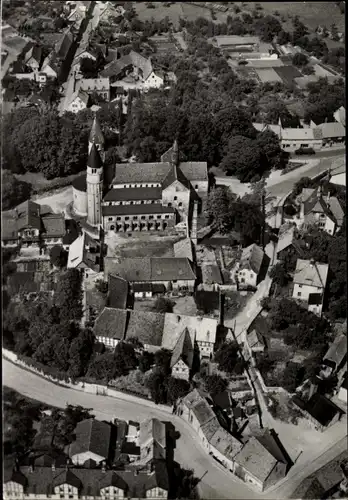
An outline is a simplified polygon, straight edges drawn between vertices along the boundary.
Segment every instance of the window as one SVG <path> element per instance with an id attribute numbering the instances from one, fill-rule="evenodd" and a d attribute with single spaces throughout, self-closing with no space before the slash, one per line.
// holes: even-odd
<path id="1" fill-rule="evenodd" d="M 161 219 L 161 215 L 157 215 L 157 219 Z"/>
<path id="2" fill-rule="evenodd" d="M 110 227 L 110 230 L 114 230 L 115 228 L 114 224 L 113 226 L 112 224 Z"/>
<path id="3" fill-rule="evenodd" d="M 165 215 L 165 219 L 169 219 L 169 215 Z"/>
<path id="4" fill-rule="evenodd" d="M 141 220 L 145 220 L 146 218 L 146 216 L 141 216 Z"/>
<path id="5" fill-rule="evenodd" d="M 179 202 L 178 206 L 181 207 L 182 207 L 183 203 L 181 202 Z"/>
<path id="6" fill-rule="evenodd" d="M 92 174 L 95 174 L 96 173 L 96 169 L 92 169 Z"/>
<path id="7" fill-rule="evenodd" d="M 301 292 L 298 292 L 297 295 L 299 297 L 301 297 Z"/>
<path id="8" fill-rule="evenodd" d="M 149 217 L 150 220 L 154 219 L 154 217 L 155 216 L 151 215 Z"/>
<path id="9" fill-rule="evenodd" d="M 168 207 L 172 207 L 172 203 L 168 203 Z"/>
<path id="10" fill-rule="evenodd" d="M 174 198 L 175 202 L 177 200 L 177 196 L 175 196 Z"/>
<path id="11" fill-rule="evenodd" d="M 119 221 L 121 220 L 121 217 L 117 217 L 116 220 Z"/>
<path id="12" fill-rule="evenodd" d="M 113 217 L 109 217 L 108 220 L 111 221 L 113 220 Z"/>
<path id="13" fill-rule="evenodd" d="M 129 216 L 127 216 L 126 215 L 125 220 L 129 220 Z"/>
<path id="14" fill-rule="evenodd" d="M 309 144 L 301 144 L 300 147 L 304 148 L 309 146 Z"/>
<path id="15" fill-rule="evenodd" d="M 138 218 L 138 216 L 133 216 L 133 220 L 137 220 Z"/>
<path id="16" fill-rule="evenodd" d="M 197 188 L 199 187 L 196 183 L 195 188 L 195 189 L 199 189 Z"/>
<path id="17" fill-rule="evenodd" d="M 298 285 L 300 289 L 301 287 L 302 289 L 302 285 Z"/>

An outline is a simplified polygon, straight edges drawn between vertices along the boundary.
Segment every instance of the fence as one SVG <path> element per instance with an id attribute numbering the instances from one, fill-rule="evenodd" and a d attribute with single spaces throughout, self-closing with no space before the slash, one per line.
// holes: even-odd
<path id="1" fill-rule="evenodd" d="M 119 399 L 127 400 L 131 402 L 139 404 L 139 396 L 143 401 L 144 405 L 159 409 L 168 413 L 172 413 L 172 406 L 163 404 L 156 404 L 145 396 L 135 395 L 125 390 L 117 390 L 101 384 L 93 384 L 79 381 L 79 382 L 74 383 L 70 380 L 69 382 L 56 378 L 34 367 L 29 365 L 22 360 L 14 353 L 6 349 L 2 348 L 2 354 L 4 358 L 13 363 L 21 366 L 25 369 L 34 373 L 58 385 L 83 392 L 99 395 L 102 395 Z"/>

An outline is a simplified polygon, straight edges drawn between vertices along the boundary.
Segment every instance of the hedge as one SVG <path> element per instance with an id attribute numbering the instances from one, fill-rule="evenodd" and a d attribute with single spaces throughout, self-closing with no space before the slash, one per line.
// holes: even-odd
<path id="1" fill-rule="evenodd" d="M 64 381 L 67 383 L 71 383 L 71 379 L 66 373 L 61 371 L 54 367 L 49 367 L 38 362 L 30 357 L 18 354 L 18 359 L 27 365 L 32 367 L 41 372 L 45 375 L 55 378 L 59 380 Z"/>

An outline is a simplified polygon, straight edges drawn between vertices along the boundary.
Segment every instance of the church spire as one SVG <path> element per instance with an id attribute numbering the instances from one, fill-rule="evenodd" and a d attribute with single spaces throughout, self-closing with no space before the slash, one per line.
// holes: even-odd
<path id="1" fill-rule="evenodd" d="M 95 144 L 102 147 L 104 144 L 104 137 L 99 123 L 97 119 L 96 114 L 94 114 L 93 124 L 92 125 L 89 138 L 89 142 L 92 144 Z"/>

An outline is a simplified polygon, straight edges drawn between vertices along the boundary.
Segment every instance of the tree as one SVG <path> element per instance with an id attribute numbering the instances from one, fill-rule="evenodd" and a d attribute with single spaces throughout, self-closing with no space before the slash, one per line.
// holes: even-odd
<path id="1" fill-rule="evenodd" d="M 282 30 L 278 33 L 277 37 L 277 41 L 279 45 L 285 45 L 289 43 L 291 39 L 291 37 L 289 33 L 283 30 Z"/>
<path id="2" fill-rule="evenodd" d="M 67 253 L 62 246 L 58 245 L 54 245 L 50 250 L 50 261 L 52 265 L 61 268 L 65 267 L 67 263 L 68 255 Z"/>
<path id="3" fill-rule="evenodd" d="M 281 287 L 287 286 L 286 285 L 290 278 L 286 269 L 283 263 L 279 262 L 278 263 L 274 265 L 271 269 L 269 273 L 269 276 L 273 279 L 274 283 L 275 283 Z"/>
<path id="4" fill-rule="evenodd" d="M 68 269 L 65 273 L 60 276 L 54 298 L 55 304 L 59 311 L 60 317 L 63 321 L 76 320 L 80 320 L 83 314 L 82 307 L 82 290 L 81 286 L 82 282 L 82 278 L 79 270 L 75 269 Z"/>
<path id="5" fill-rule="evenodd" d="M 174 403 L 180 398 L 181 398 L 187 395 L 190 391 L 190 383 L 185 380 L 172 377 L 169 377 L 167 381 L 167 391 L 169 402 Z"/>
<path id="6" fill-rule="evenodd" d="M 91 414 L 91 409 L 87 409 L 80 406 L 74 406 L 68 404 L 63 411 L 56 409 L 53 410 L 52 415 L 52 419 L 56 422 L 55 429 L 55 443 L 62 448 L 67 445 L 73 442 L 74 438 L 74 431 L 78 423 L 86 419 L 94 418 L 94 415 Z"/>
<path id="7" fill-rule="evenodd" d="M 95 61 L 90 58 L 86 57 L 88 58 L 82 58 L 80 62 L 80 70 L 84 78 L 98 78 L 100 63 L 99 59 Z"/>
<path id="8" fill-rule="evenodd" d="M 153 311 L 160 313 L 171 313 L 173 312 L 173 308 L 175 304 L 170 300 L 164 297 L 158 297 L 155 302 L 154 306 L 153 307 Z"/>
<path id="9" fill-rule="evenodd" d="M 108 282 L 101 279 L 97 280 L 96 279 L 95 286 L 96 290 L 100 293 L 101 293 L 105 298 L 108 292 Z"/>
<path id="10" fill-rule="evenodd" d="M 222 162 L 220 163 L 220 167 L 227 172 L 228 175 L 234 175 L 242 182 L 249 182 L 254 178 L 260 178 L 264 170 L 262 163 L 262 152 L 256 141 L 239 135 L 236 135 L 229 140 L 228 145 L 225 149 L 225 153 Z"/>
<path id="11" fill-rule="evenodd" d="M 139 358 L 139 369 L 144 373 L 150 370 L 152 367 L 154 363 L 154 355 L 148 351 L 144 351 Z"/>
<path id="12" fill-rule="evenodd" d="M 309 61 L 307 56 L 304 54 L 300 52 L 299 52 L 295 54 L 292 59 L 292 62 L 294 66 L 302 67 L 307 65 Z"/>
<path id="13" fill-rule="evenodd" d="M 307 65 L 302 68 L 301 69 L 303 75 L 311 75 L 315 73 L 315 70 L 313 66 L 312 66 Z"/>
<path id="14" fill-rule="evenodd" d="M 117 377 L 118 373 L 116 369 L 116 365 L 115 361 L 114 354 L 109 352 L 104 353 L 99 355 L 93 359 L 89 364 L 87 372 L 87 377 L 92 377 L 99 381 L 106 381 L 107 383 Z"/>
<path id="15" fill-rule="evenodd" d="M 70 365 L 68 374 L 73 378 L 85 375 L 92 355 L 95 342 L 95 337 L 93 333 L 90 329 L 83 329 L 76 338 L 73 339 L 70 345 L 69 350 L 69 363 Z"/>
<path id="16" fill-rule="evenodd" d="M 266 161 L 265 164 L 265 168 L 271 169 L 272 168 L 284 168 L 285 164 L 283 152 L 280 146 L 280 142 L 278 136 L 274 132 L 270 130 L 265 131 L 261 132 L 257 135 L 256 141 Z"/>
<path id="17" fill-rule="evenodd" d="M 219 370 L 224 371 L 228 373 L 233 373 L 237 361 L 239 356 L 238 351 L 238 346 L 236 342 L 224 342 L 221 346 L 215 353 L 214 359 L 218 364 Z"/>
<path id="18" fill-rule="evenodd" d="M 331 34 L 331 36 L 332 40 L 337 41 L 339 41 L 338 31 L 337 27 L 335 23 L 333 23 L 330 28 Z"/>
<path id="19" fill-rule="evenodd" d="M 150 391 L 151 397 L 156 404 L 165 403 L 167 402 L 167 394 L 166 381 L 165 377 L 163 373 L 157 372 L 153 372 L 149 377 L 146 383 L 147 386 Z"/>
<path id="20" fill-rule="evenodd" d="M 267 42 L 272 42 L 274 37 L 282 31 L 282 27 L 280 22 L 277 18 L 270 15 L 268 15 L 256 20 L 254 24 L 255 33 L 261 36 L 262 41 Z"/>
<path id="21" fill-rule="evenodd" d="M 30 198 L 31 191 L 31 187 L 28 183 L 18 180 L 13 174 L 13 173 L 7 170 L 3 170 L 2 177 L 2 210 L 8 210 L 13 208 L 24 201 Z"/>
<path id="22" fill-rule="evenodd" d="M 126 343 L 131 345 L 135 350 L 143 350 L 144 348 L 144 346 L 142 342 L 136 336 L 132 336 L 127 338 Z"/>
<path id="23" fill-rule="evenodd" d="M 221 376 L 217 374 L 212 374 L 214 375 L 208 375 L 204 377 L 204 382 L 207 392 L 213 396 L 222 393 L 227 388 L 228 384 L 227 380 Z"/>
<path id="24" fill-rule="evenodd" d="M 280 384 L 283 388 L 292 393 L 296 389 L 303 379 L 304 371 L 301 366 L 297 363 L 289 362 L 286 366 L 284 371 L 281 377 Z"/>
<path id="25" fill-rule="evenodd" d="M 154 354 L 154 359 L 157 371 L 167 376 L 171 373 L 170 363 L 172 355 L 171 351 L 167 349 L 163 348 L 159 350 Z"/>
<path id="26" fill-rule="evenodd" d="M 115 364 L 114 373 L 116 377 L 127 375 L 130 371 L 135 369 L 137 367 L 138 363 L 134 348 L 132 345 L 125 342 L 119 342 L 115 348 L 114 357 Z"/>

